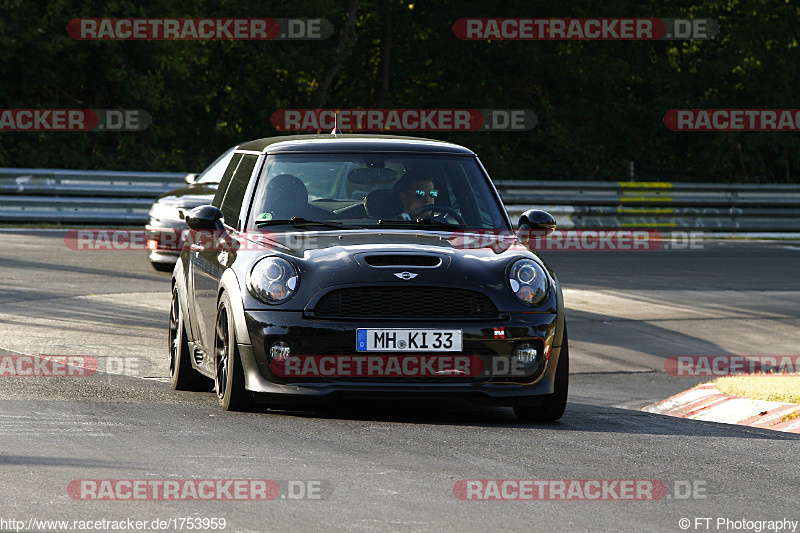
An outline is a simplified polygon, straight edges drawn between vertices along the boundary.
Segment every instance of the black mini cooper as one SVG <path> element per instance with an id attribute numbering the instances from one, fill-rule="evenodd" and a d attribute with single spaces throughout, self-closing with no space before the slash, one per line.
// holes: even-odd
<path id="1" fill-rule="evenodd" d="M 563 416 L 568 392 L 568 346 L 562 295 L 555 275 L 533 251 L 531 235 L 544 235 L 556 229 L 553 217 L 535 209 L 523 213 L 516 233 L 495 188 L 476 154 L 466 148 L 446 142 L 416 138 L 369 135 L 311 135 L 260 139 L 237 147 L 211 205 L 197 207 L 185 216 L 192 233 L 173 272 L 169 338 L 171 383 L 176 390 L 202 390 L 213 385 L 223 410 L 245 409 L 253 400 L 282 407 L 304 400 L 326 401 L 338 398 L 411 397 L 460 397 L 476 403 L 511 406 L 522 421 L 553 421 Z"/>

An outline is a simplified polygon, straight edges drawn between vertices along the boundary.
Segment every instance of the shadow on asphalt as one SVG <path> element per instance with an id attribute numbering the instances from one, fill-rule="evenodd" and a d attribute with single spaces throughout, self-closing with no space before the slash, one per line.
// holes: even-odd
<path id="1" fill-rule="evenodd" d="M 689 420 L 625 409 L 568 401 L 566 412 L 560 421 L 548 424 L 523 424 L 518 422 L 511 408 L 478 406 L 457 399 L 401 399 L 339 400 L 322 405 L 310 405 L 279 409 L 258 405 L 243 413 L 220 411 L 214 392 L 193 392 L 175 391 L 165 382 L 97 372 L 92 377 L 83 379 L 54 377 L 36 380 L 26 377 L 5 378 L 0 396 L 1 401 L 40 402 L 44 405 L 56 405 L 71 409 L 73 405 L 102 407 L 103 412 L 114 413 L 121 408 L 127 413 L 142 412 L 144 425 L 174 415 L 200 422 L 202 427 L 223 434 L 234 434 L 242 429 L 242 424 L 257 432 L 271 430 L 295 419 L 310 423 L 314 421 L 364 421 L 389 424 L 411 424 L 419 426 L 456 426 L 491 429 L 518 430 L 530 437 L 540 431 L 565 433 L 576 432 L 639 435 L 666 435 L 696 437 L 724 437 L 769 440 L 799 440 L 800 435 L 718 423 Z M 15 463 L 15 456 L 0 456 L 0 465 Z M 24 465 L 25 457 L 19 456 L 18 462 Z"/>
<path id="2" fill-rule="evenodd" d="M 233 423 L 237 428 L 246 416 L 254 425 L 254 429 L 268 429 L 272 417 L 351 421 L 365 421 L 381 423 L 516 429 L 522 431 L 545 431 L 687 436 L 698 437 L 725 437 L 776 440 L 800 440 L 800 435 L 726 424 L 677 418 L 634 410 L 576 402 L 568 402 L 565 414 L 559 422 L 543 424 L 523 424 L 518 422 L 511 408 L 474 405 L 459 399 L 440 398 L 416 399 L 352 399 L 340 398 L 325 404 L 312 404 L 288 408 L 274 408 L 258 403 L 243 413 L 218 411 L 216 396 L 213 392 L 196 392 L 174 391 L 168 383 L 117 375 L 106 375 L 100 380 L 87 380 L 84 387 L 47 391 L 60 400 L 75 400 L 108 395 L 110 401 L 123 399 L 115 396 L 124 396 L 126 401 L 159 408 L 165 406 L 179 410 L 203 409 L 203 418 L 210 414 L 215 417 L 215 424 Z M 37 399 L 44 399 L 40 393 L 34 393 Z M 103 373 L 99 372 L 95 376 L 103 377 Z"/>
<path id="3" fill-rule="evenodd" d="M 590 328 L 579 327 L 578 323 L 584 321 L 596 324 L 608 323 L 605 327 L 612 331 L 618 331 L 619 335 L 604 335 L 602 343 L 606 346 L 615 346 L 619 348 L 629 350 L 633 349 L 637 351 L 665 359 L 673 355 L 681 355 L 685 353 L 700 354 L 729 355 L 735 355 L 718 344 L 699 337 L 682 333 L 678 334 L 674 331 L 650 322 L 628 319 L 624 319 L 612 316 L 584 311 L 568 310 L 567 317 L 571 342 L 578 341 L 592 342 L 596 340 Z M 635 326 L 634 330 L 622 329 L 625 325 Z M 641 342 L 632 342 L 632 337 Z M 651 343 L 641 339 L 652 339 Z M 605 359 L 612 359 L 606 355 Z"/>
<path id="4" fill-rule="evenodd" d="M 52 261 L 37 261 L 13 259 L 3 257 L 2 262 L 4 267 L 9 269 L 14 268 L 25 270 L 35 269 L 44 270 L 49 272 L 56 271 L 61 271 L 107 277 L 118 279 L 132 279 L 148 281 L 161 281 L 170 279 L 170 274 L 166 273 L 153 272 L 148 274 L 140 274 L 127 271 L 121 267 L 129 267 L 128 263 L 120 261 L 117 269 L 108 269 L 92 268 L 71 264 L 65 264 Z M 91 256 L 87 256 L 87 261 L 83 264 L 92 264 Z"/>
<path id="5" fill-rule="evenodd" d="M 558 422 L 543 424 L 523 424 L 518 422 L 511 408 L 495 407 L 476 407 L 457 400 L 418 401 L 414 400 L 394 401 L 370 401 L 368 405 L 361 402 L 340 400 L 336 404 L 304 410 L 287 410 L 269 409 L 263 406 L 256 407 L 251 413 L 312 418 L 350 420 L 408 424 L 449 425 L 474 426 L 490 428 L 505 428 L 525 430 L 536 429 L 564 432 L 620 433 L 627 434 L 724 437 L 749 438 L 775 440 L 799 440 L 800 436 L 772 431 L 718 423 L 683 419 L 631 410 L 569 402 L 565 414 Z"/>
<path id="6" fill-rule="evenodd" d="M 163 329 L 165 338 L 169 322 L 169 308 L 164 308 L 155 313 L 150 309 L 126 304 L 87 300 L 83 300 L 78 297 L 67 296 L 54 298 L 47 297 L 37 298 L 43 301 L 43 305 L 35 306 L 35 298 L 17 305 L 25 305 L 25 316 L 34 319 L 43 319 L 61 321 L 57 330 L 79 332 L 87 335 L 106 332 L 103 328 L 113 327 L 125 332 L 125 328 L 137 327 L 144 328 Z M 0 319 L 0 324 L 15 324 L 13 320 Z"/>

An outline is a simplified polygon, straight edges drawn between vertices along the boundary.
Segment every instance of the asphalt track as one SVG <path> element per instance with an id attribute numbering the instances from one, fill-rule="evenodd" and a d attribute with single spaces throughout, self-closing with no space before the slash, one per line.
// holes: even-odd
<path id="1" fill-rule="evenodd" d="M 560 424 L 530 426 L 517 424 L 511 409 L 479 408 L 454 402 L 346 404 L 319 411 L 220 412 L 211 393 L 173 392 L 165 382 L 169 276 L 152 271 L 142 252 L 72 251 L 64 247 L 63 233 L 1 231 L 0 240 L 0 354 L 93 355 L 100 369 L 91 377 L 0 377 L 0 531 L 79 530 L 72 520 L 141 520 L 151 524 L 154 519 L 226 518 L 226 531 L 323 530 L 477 531 L 754 531 L 734 521 L 800 520 L 797 504 L 800 438 L 789 434 L 640 413 L 639 408 L 705 380 L 668 376 L 663 361 L 669 355 L 796 355 L 800 350 L 800 246 L 794 242 L 707 241 L 698 249 L 627 252 L 553 251 L 541 253 L 563 282 L 570 332 L 572 376 L 568 409 Z M 70 498 L 69 482 L 84 479 L 267 479 L 281 482 L 283 496 L 289 480 L 320 486 L 319 499 L 278 498 L 272 501 L 83 501 Z M 454 496 L 454 484 L 468 479 L 604 480 L 659 480 L 667 493 L 656 501 L 463 501 Z M 36 528 L 32 520 L 68 520 L 68 525 Z M 10 527 L 8 520 L 23 520 L 22 528 Z M 685 487 L 697 489 L 687 499 Z"/>

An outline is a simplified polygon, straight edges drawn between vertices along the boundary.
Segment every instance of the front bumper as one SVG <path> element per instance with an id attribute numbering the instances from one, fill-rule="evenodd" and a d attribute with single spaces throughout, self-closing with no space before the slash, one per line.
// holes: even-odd
<path id="1" fill-rule="evenodd" d="M 271 403 L 282 400 L 289 402 L 305 399 L 328 399 L 338 397 L 401 396 L 424 397 L 459 397 L 478 403 L 501 405 L 538 404 L 544 396 L 552 393 L 555 370 L 560 352 L 561 332 L 556 330 L 564 325 L 556 313 L 507 313 L 493 321 L 437 322 L 324 320 L 306 317 L 302 312 L 270 311 L 244 311 L 251 344 L 238 344 L 244 372 L 246 388 Z M 281 340 L 289 343 L 294 354 L 341 357 L 366 354 L 356 351 L 356 328 L 459 329 L 463 331 L 463 348 L 460 354 L 479 357 L 488 371 L 482 376 L 460 376 L 387 378 L 345 377 L 288 378 L 274 373 L 268 355 L 269 347 L 273 342 Z M 491 369 L 506 368 L 515 344 L 536 343 L 544 357 L 542 363 L 527 373 L 496 375 Z"/>
<path id="2" fill-rule="evenodd" d="M 186 232 L 188 232 L 188 228 L 183 220 L 175 221 L 159 221 L 151 219 L 145 227 L 147 238 L 147 246 L 149 250 L 148 260 L 152 263 L 156 263 L 175 264 L 186 241 Z"/>

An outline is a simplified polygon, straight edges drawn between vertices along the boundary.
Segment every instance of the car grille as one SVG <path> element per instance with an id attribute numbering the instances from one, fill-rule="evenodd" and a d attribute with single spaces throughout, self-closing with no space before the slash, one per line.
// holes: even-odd
<path id="1" fill-rule="evenodd" d="M 322 317 L 361 318 L 373 318 L 444 319 L 495 318 L 498 314 L 497 308 L 485 295 L 470 290 L 426 287 L 369 287 L 367 288 L 352 288 L 336 290 L 325 295 L 315 307 L 315 315 Z"/>
<path id="2" fill-rule="evenodd" d="M 442 264 L 442 259 L 437 256 L 422 256 L 405 254 L 403 255 L 398 255 L 371 255 L 365 257 L 365 262 L 371 266 L 378 267 L 436 267 Z"/>

